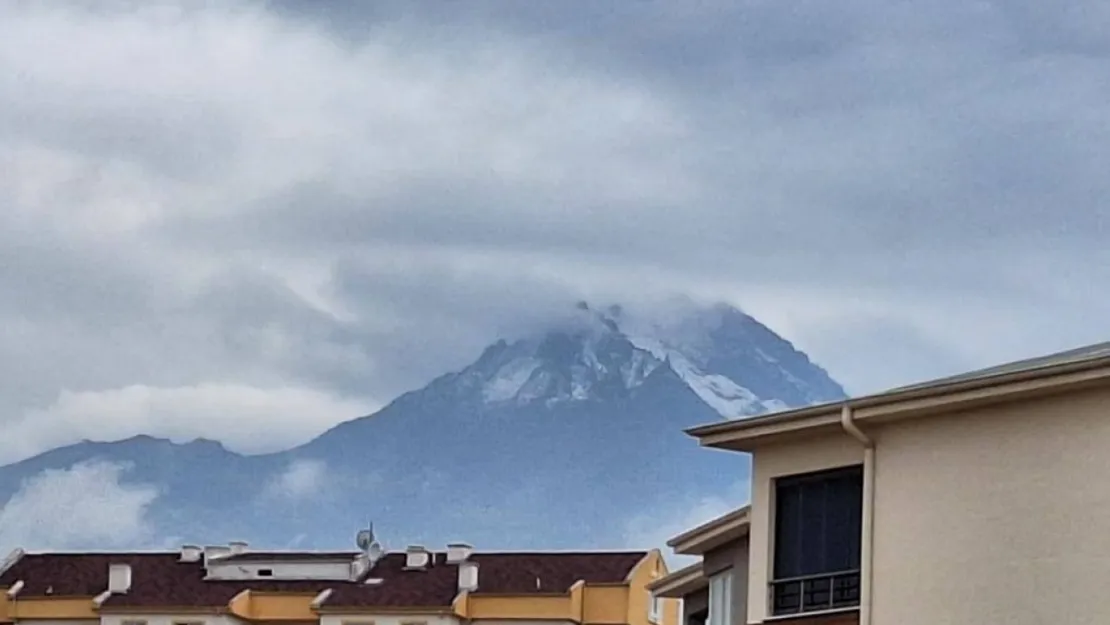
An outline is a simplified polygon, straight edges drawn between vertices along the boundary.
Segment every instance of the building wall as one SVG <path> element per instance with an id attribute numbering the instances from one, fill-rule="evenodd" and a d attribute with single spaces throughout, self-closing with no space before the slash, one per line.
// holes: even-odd
<path id="1" fill-rule="evenodd" d="M 246 561 L 210 562 L 207 574 L 214 579 L 242 580 L 261 579 L 300 579 L 343 580 L 348 578 L 351 574 L 353 563 L 353 561 L 319 562 L 252 562 Z M 261 577 L 259 570 L 270 570 L 273 574 L 269 577 Z"/>
<path id="2" fill-rule="evenodd" d="M 121 625 L 125 623 L 142 621 L 147 625 L 173 625 L 177 623 L 202 623 L 206 625 L 241 625 L 241 621 L 227 616 L 212 614 L 180 614 L 176 615 L 162 614 L 103 614 L 98 625 Z M 35 621 L 35 625 L 45 625 L 44 621 Z M 70 620 L 69 625 L 75 625 Z M 96 625 L 96 621 L 91 622 Z"/>
<path id="3" fill-rule="evenodd" d="M 706 588 L 687 595 L 682 599 L 682 615 L 686 616 L 704 610 L 708 609 L 708 592 Z"/>
<path id="4" fill-rule="evenodd" d="M 496 619 L 480 619 L 471 621 L 471 625 L 577 625 L 574 621 L 566 620 L 548 620 Z"/>
<path id="5" fill-rule="evenodd" d="M 646 588 L 651 582 L 667 575 L 668 570 L 665 562 L 659 550 L 653 550 L 630 574 L 627 589 L 627 599 L 623 622 L 633 625 L 654 625 L 649 617 L 651 609 L 652 593 Z M 664 599 L 658 625 L 678 625 L 680 606 L 678 599 Z"/>
<path id="6" fill-rule="evenodd" d="M 14 600 L 5 602 L 6 608 L 6 617 L 11 620 L 34 620 L 38 622 L 53 621 L 63 621 L 71 623 L 83 621 L 95 621 L 99 620 L 99 615 L 94 609 L 91 597 L 70 596 L 66 597 L 53 596 L 49 597 L 35 596 L 21 596 Z"/>
<path id="7" fill-rule="evenodd" d="M 732 568 L 731 608 L 732 620 L 738 624 L 747 622 L 747 598 L 749 590 L 749 564 L 750 554 L 748 536 L 741 540 L 732 542 L 706 553 L 703 558 L 703 570 L 706 576 L 714 575 L 726 569 Z"/>
<path id="8" fill-rule="evenodd" d="M 947 625 L 974 623 L 1101 625 L 1110 620 L 1110 595 L 1105 586 L 1110 577 L 1110 390 L 1099 390 L 977 411 L 972 413 L 891 424 L 876 432 L 873 625 Z"/>
<path id="9" fill-rule="evenodd" d="M 863 449 L 859 442 L 845 434 L 841 436 L 825 436 L 809 440 L 760 448 L 752 457 L 752 494 L 749 537 L 750 545 L 749 565 L 747 573 L 748 589 L 745 597 L 747 605 L 747 623 L 763 623 L 767 615 L 768 585 L 773 552 L 772 547 L 771 525 L 773 508 L 772 481 L 777 477 L 862 463 Z"/>
<path id="10" fill-rule="evenodd" d="M 319 625 L 352 625 L 372 622 L 375 625 L 414 625 L 418 623 L 422 625 L 458 625 L 460 621 L 456 617 L 438 614 L 421 614 L 417 613 L 401 615 L 387 615 L 368 613 L 367 614 L 321 615 Z M 483 620 L 476 620 L 472 623 L 486 622 Z"/>

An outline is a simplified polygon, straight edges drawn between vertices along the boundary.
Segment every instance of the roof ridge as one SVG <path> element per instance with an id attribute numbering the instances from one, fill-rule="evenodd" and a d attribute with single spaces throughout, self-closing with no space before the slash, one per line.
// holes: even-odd
<path id="1" fill-rule="evenodd" d="M 509 550 L 487 551 L 477 551 L 472 555 L 588 555 L 641 555 L 649 553 L 650 549 L 623 549 L 619 550 L 607 549 L 570 549 L 566 550 Z"/>
<path id="2" fill-rule="evenodd" d="M 30 556 L 103 556 L 126 555 L 179 555 L 179 552 L 175 550 L 98 550 L 90 551 L 68 550 L 57 551 L 51 550 L 46 550 L 42 551 L 25 551 L 25 555 Z"/>
<path id="3" fill-rule="evenodd" d="M 491 555 L 642 555 L 649 553 L 651 549 L 522 549 L 518 550 L 508 549 L 490 551 L 476 551 L 472 554 L 476 556 Z M 152 549 L 150 550 L 62 550 L 24 551 L 25 556 L 179 556 L 178 550 Z M 233 554 L 237 557 L 256 555 L 356 555 L 361 552 L 354 550 L 251 550 L 240 554 Z M 405 550 L 391 550 L 385 555 L 403 555 Z M 429 550 L 429 552 L 439 554 L 446 553 L 446 550 Z"/>

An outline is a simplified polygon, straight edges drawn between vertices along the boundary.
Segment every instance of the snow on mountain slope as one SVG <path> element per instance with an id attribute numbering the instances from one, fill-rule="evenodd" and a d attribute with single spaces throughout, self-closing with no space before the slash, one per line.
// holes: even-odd
<path id="1" fill-rule="evenodd" d="M 647 377 L 663 363 L 649 352 L 635 346 L 624 336 L 610 319 L 580 306 L 573 314 L 544 333 L 509 342 L 499 341 L 487 348 L 475 363 L 456 374 L 451 375 L 438 383 L 452 387 L 449 393 L 463 401 L 491 405 L 525 405 L 537 402 L 550 405 L 571 401 L 600 400 L 623 396 L 641 385 Z"/>
<path id="2" fill-rule="evenodd" d="M 718 305 L 706 310 L 694 310 L 676 318 L 630 315 L 620 308 L 614 310 L 618 325 L 626 334 L 634 345 L 651 353 L 659 360 L 666 361 L 696 394 L 726 419 L 735 419 L 787 408 L 788 404 L 776 397 L 762 398 L 738 381 L 721 374 L 706 370 L 711 352 L 717 348 L 711 335 L 726 319 L 727 312 L 735 309 L 722 305 Z M 767 365 L 775 365 L 772 360 L 766 359 Z"/>
<path id="3" fill-rule="evenodd" d="M 616 306 L 600 311 L 581 303 L 573 313 L 542 334 L 510 342 L 500 341 L 486 350 L 478 361 L 452 378 L 457 391 L 487 405 L 544 403 L 548 404 L 627 396 L 659 367 L 669 367 L 703 401 L 728 420 L 844 397 L 843 390 L 801 352 L 751 317 L 726 304 L 636 315 Z"/>
<path id="4" fill-rule="evenodd" d="M 673 369 L 696 394 L 725 418 L 732 419 L 750 416 L 777 409 L 783 405 L 781 401 L 774 399 L 765 401 L 756 396 L 753 392 L 727 377 L 702 371 L 679 349 L 665 343 L 654 337 L 641 335 L 629 337 L 634 344 L 650 352 L 658 359 L 668 361 Z"/>

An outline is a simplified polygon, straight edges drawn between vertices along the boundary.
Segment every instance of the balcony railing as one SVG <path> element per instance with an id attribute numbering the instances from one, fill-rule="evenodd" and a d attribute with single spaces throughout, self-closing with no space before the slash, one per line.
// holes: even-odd
<path id="1" fill-rule="evenodd" d="M 860 604 L 860 570 L 853 570 L 780 579 L 770 582 L 770 596 L 771 614 L 775 616 L 804 613 L 854 607 Z"/>

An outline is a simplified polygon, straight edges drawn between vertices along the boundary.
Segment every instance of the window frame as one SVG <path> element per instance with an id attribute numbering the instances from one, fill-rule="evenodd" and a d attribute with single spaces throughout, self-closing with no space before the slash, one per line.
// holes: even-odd
<path id="1" fill-rule="evenodd" d="M 647 618 L 649 623 L 657 624 L 662 621 L 663 609 L 663 602 L 664 598 L 659 596 L 653 592 L 648 592 L 648 614 Z"/>
<path id="2" fill-rule="evenodd" d="M 860 602 L 860 571 L 863 541 L 857 540 L 849 559 L 855 566 L 787 576 L 780 572 L 780 495 L 783 489 L 806 483 L 828 483 L 839 478 L 851 477 L 858 481 L 859 509 L 852 511 L 852 522 L 862 538 L 862 496 L 864 469 L 862 462 L 804 473 L 784 475 L 771 479 L 771 547 L 769 555 L 768 596 L 768 615 L 775 617 L 857 609 Z M 797 596 L 796 602 L 785 608 L 779 603 L 782 595 Z M 831 507 L 822 508 L 821 521 L 823 525 L 829 522 Z M 823 557 L 829 558 L 828 547 L 824 538 L 831 534 L 831 530 L 822 537 Z M 783 592 L 787 585 L 797 587 L 797 593 Z M 804 530 L 799 530 L 797 540 L 802 544 L 805 539 Z M 806 514 L 799 509 L 798 513 L 803 520 Z M 803 553 L 800 545 L 795 545 L 799 553 Z"/>
<path id="3" fill-rule="evenodd" d="M 706 625 L 732 625 L 732 594 L 734 583 L 734 570 L 730 567 L 709 576 L 708 581 L 708 591 L 707 604 L 708 614 L 706 620 Z M 722 608 L 719 615 L 715 608 Z"/>

